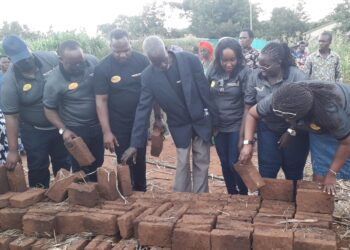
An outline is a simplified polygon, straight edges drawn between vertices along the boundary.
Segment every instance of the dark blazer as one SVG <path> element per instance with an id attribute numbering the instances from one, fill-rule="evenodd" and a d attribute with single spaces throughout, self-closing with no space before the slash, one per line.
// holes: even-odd
<path id="1" fill-rule="evenodd" d="M 210 99 L 209 85 L 205 76 L 202 65 L 197 57 L 191 53 L 183 52 L 174 53 L 180 76 L 183 91 L 185 99 L 185 103 L 180 99 L 172 87 L 164 72 L 150 64 L 142 73 L 141 78 L 141 94 L 137 109 L 131 137 L 131 146 L 139 148 L 146 144 L 149 117 L 154 101 L 158 103 L 163 110 L 167 115 L 167 121 L 170 132 L 177 148 L 187 148 L 190 144 L 194 132 L 205 141 L 209 142 L 211 137 L 213 121 L 217 121 L 215 107 Z M 210 112 L 204 112 L 206 108 Z"/>

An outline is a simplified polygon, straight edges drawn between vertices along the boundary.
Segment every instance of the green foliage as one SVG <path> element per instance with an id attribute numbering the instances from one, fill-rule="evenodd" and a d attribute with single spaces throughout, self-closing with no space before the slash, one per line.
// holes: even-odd
<path id="1" fill-rule="evenodd" d="M 341 31 L 348 32 L 350 31 L 350 1 L 348 0 L 344 0 L 343 3 L 337 5 L 337 6 L 334 11 L 333 18 L 336 22 L 340 23 L 340 27 L 339 28 Z"/>

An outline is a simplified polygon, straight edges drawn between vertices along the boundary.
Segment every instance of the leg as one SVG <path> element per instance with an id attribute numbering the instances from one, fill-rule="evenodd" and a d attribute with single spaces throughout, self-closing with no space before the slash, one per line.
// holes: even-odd
<path id="1" fill-rule="evenodd" d="M 48 168 L 49 166 L 49 136 L 48 131 L 38 130 L 31 126 L 32 125 L 21 123 L 21 131 L 22 139 L 25 149 L 27 153 L 27 162 L 29 173 L 28 171 L 29 187 L 43 187 L 48 188 L 49 186 L 50 173 Z"/>
<path id="2" fill-rule="evenodd" d="M 137 153 L 136 162 L 131 169 L 132 171 L 133 180 L 134 184 L 133 189 L 136 191 L 141 191 L 145 192 L 147 190 L 146 179 L 146 146 L 138 149 Z"/>
<path id="3" fill-rule="evenodd" d="M 203 192 L 207 192 L 209 191 L 208 184 L 208 172 L 210 161 L 210 143 L 205 142 L 198 136 L 196 136 L 192 141 L 192 148 L 193 170 L 193 192 L 198 193 Z"/>
<path id="4" fill-rule="evenodd" d="M 173 189 L 174 192 L 192 192 L 191 172 L 190 171 L 190 152 L 191 146 L 187 147 L 189 148 L 177 148 L 177 161 L 176 172 L 175 181 Z"/>
<path id="5" fill-rule="evenodd" d="M 258 153 L 259 171 L 262 177 L 269 178 L 276 178 L 279 170 L 282 165 L 282 153 L 278 146 L 278 141 L 280 137 L 279 135 L 275 133 L 268 129 L 264 123 L 261 120 L 258 125 L 257 133 L 258 137 Z"/>
<path id="6" fill-rule="evenodd" d="M 282 168 L 285 174 L 286 179 L 291 180 L 298 180 L 303 179 L 303 173 L 306 161 L 309 151 L 309 140 L 308 133 L 299 132 L 296 137 L 292 138 L 290 143 L 286 149 L 283 149 L 283 163 Z"/>
<path id="7" fill-rule="evenodd" d="M 239 138 L 239 131 L 230 133 L 229 148 L 229 170 L 232 174 L 233 176 L 233 180 L 234 184 L 238 187 L 238 193 L 242 195 L 246 195 L 248 194 L 248 190 L 246 186 L 240 176 L 236 171 L 234 168 L 234 164 L 237 163 L 239 155 L 239 150 L 238 146 Z"/>
<path id="8" fill-rule="evenodd" d="M 49 153 L 51 160 L 53 172 L 54 176 L 56 176 L 57 172 L 62 168 L 69 170 L 71 169 L 71 163 L 70 159 L 69 154 L 66 148 L 65 148 L 62 136 L 58 133 L 58 130 L 51 130 L 53 131 L 49 131 L 50 135 L 50 140 Z"/>
<path id="9" fill-rule="evenodd" d="M 228 194 L 238 194 L 238 190 L 237 190 L 232 170 L 230 170 L 229 143 L 231 135 L 231 133 L 227 133 L 219 132 L 215 137 L 215 147 L 221 163 L 222 171 L 227 190 Z"/>
<path id="10" fill-rule="evenodd" d="M 0 164 L 4 164 L 6 161 L 8 150 L 8 142 L 7 138 L 6 133 L 5 119 L 0 109 Z"/>

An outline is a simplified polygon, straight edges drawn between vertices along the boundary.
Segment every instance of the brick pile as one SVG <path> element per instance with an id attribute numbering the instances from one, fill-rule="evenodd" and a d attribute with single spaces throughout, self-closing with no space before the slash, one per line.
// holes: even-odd
<path id="1" fill-rule="evenodd" d="M 142 246 L 152 249 L 199 249 L 204 250 L 247 249 L 295 249 L 302 250 L 315 249 L 330 250 L 336 249 L 336 236 L 332 229 L 332 214 L 334 207 L 334 198 L 324 193 L 316 183 L 303 181 L 296 183 L 290 181 L 265 179 L 266 186 L 261 189 L 261 196 L 248 196 L 217 194 L 211 194 L 135 192 L 124 200 L 117 194 L 108 197 L 102 194 L 111 187 L 105 185 L 101 194 L 99 184 L 84 182 L 82 173 L 71 173 L 61 170 L 54 183 L 49 190 L 26 188 L 21 192 L 13 192 L 7 182 L 0 183 L 0 190 L 7 190 L 0 197 L 0 249 L 48 249 L 48 246 L 59 245 L 62 249 L 79 250 L 86 249 L 127 250 Z M 8 179 L 0 170 L 0 178 Z M 11 230 L 16 230 L 17 234 L 10 234 Z M 103 171 L 107 174 L 114 174 L 110 171 Z M 61 201 L 68 196 L 68 201 Z M 119 183 L 113 182 L 115 187 Z"/>

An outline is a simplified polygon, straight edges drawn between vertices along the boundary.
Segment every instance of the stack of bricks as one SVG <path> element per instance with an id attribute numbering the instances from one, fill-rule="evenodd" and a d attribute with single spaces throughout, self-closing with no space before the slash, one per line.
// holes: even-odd
<path id="1" fill-rule="evenodd" d="M 330 250 L 336 249 L 336 238 L 332 228 L 332 214 L 334 207 L 334 198 L 323 192 L 316 183 L 301 181 L 296 184 L 291 181 L 265 179 L 266 185 L 261 191 L 261 196 L 248 196 L 217 194 L 170 193 L 136 192 L 124 199 L 116 193 L 108 197 L 106 190 L 115 188 L 118 183 L 101 188 L 98 184 L 84 183 L 84 173 L 71 173 L 61 169 L 49 190 L 27 188 L 20 171 L 12 175 L 10 182 L 7 172 L 0 168 L 0 190 L 0 249 L 29 249 L 40 250 L 59 245 L 69 250 L 98 249 L 114 250 L 118 249 L 130 250 L 142 245 L 152 250 L 163 249 L 187 249 L 220 250 L 231 249 L 235 250 L 296 249 L 300 250 L 317 249 Z M 17 229 L 16 235 L 7 230 Z M 88 236 L 77 238 L 76 235 L 84 235 Z"/>

